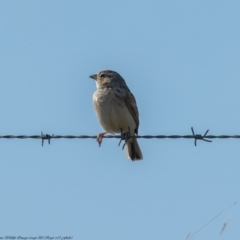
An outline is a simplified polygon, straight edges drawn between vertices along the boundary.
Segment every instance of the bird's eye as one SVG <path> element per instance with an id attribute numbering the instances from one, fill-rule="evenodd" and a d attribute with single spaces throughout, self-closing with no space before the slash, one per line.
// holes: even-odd
<path id="1" fill-rule="evenodd" d="M 105 76 L 105 74 L 101 74 L 101 76 L 99 77 L 104 78 Z"/>

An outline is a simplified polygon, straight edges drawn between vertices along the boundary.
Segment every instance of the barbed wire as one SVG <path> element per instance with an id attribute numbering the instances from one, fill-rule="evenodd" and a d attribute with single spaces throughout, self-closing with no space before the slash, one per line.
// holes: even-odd
<path id="1" fill-rule="evenodd" d="M 194 145 L 197 146 L 197 140 L 200 140 L 208 142 L 212 142 L 212 140 L 207 140 L 209 139 L 213 139 L 217 138 L 224 139 L 232 138 L 236 139 L 240 139 L 240 135 L 207 135 L 209 131 L 209 130 L 206 131 L 204 135 L 199 134 L 195 134 L 193 127 L 191 128 L 192 134 L 190 135 L 150 135 L 134 136 L 130 136 L 130 138 L 134 138 L 153 139 L 153 138 L 160 139 L 167 139 L 165 138 L 174 139 L 178 139 L 182 138 L 187 139 L 194 139 Z M 41 131 L 41 135 L 0 135 L 0 139 L 28 139 L 26 138 L 35 139 L 41 139 L 42 141 L 42 147 L 44 144 L 45 139 L 50 145 L 50 140 L 53 139 L 62 139 L 60 138 L 67 139 L 85 139 L 90 138 L 95 139 L 98 137 L 95 135 L 91 136 L 87 135 L 56 135 L 52 134 L 52 135 L 48 134 L 44 134 Z M 122 139 L 122 135 L 106 135 L 102 137 L 105 138 L 117 138 Z"/>

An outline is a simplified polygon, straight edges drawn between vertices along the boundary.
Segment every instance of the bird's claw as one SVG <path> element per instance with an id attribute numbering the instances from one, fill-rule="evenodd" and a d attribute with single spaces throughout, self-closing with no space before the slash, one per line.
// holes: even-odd
<path id="1" fill-rule="evenodd" d="M 130 127 L 128 132 L 123 132 L 121 128 L 121 138 L 119 143 L 118 146 L 120 146 L 120 145 L 123 139 L 124 141 L 125 139 L 125 142 L 122 149 L 124 149 L 125 145 L 129 139 L 130 137 Z"/>
<path id="2" fill-rule="evenodd" d="M 103 138 L 103 136 L 108 132 L 106 132 L 98 134 L 96 141 L 98 142 L 100 148 Z"/>

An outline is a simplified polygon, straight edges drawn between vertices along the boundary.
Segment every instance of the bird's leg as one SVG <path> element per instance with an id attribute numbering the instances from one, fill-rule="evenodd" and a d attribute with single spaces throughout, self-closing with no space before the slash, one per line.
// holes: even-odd
<path id="1" fill-rule="evenodd" d="M 122 127 L 120 130 L 121 135 L 120 133 L 121 137 L 120 141 L 118 145 L 119 147 L 120 145 L 122 140 L 124 140 L 124 134 L 122 130 Z"/>
<path id="2" fill-rule="evenodd" d="M 123 132 L 121 127 L 121 139 L 119 143 L 120 146 L 122 140 L 125 140 L 125 142 L 122 149 L 124 149 L 125 145 L 130 137 L 130 127 L 128 127 L 128 132 Z"/>
<path id="3" fill-rule="evenodd" d="M 128 132 L 126 132 L 126 137 L 125 141 L 127 142 L 131 135 L 130 134 L 130 127 L 128 127 Z"/>
<path id="4" fill-rule="evenodd" d="M 103 133 L 98 134 L 96 141 L 98 142 L 100 148 L 102 141 L 103 137 L 106 133 L 107 135 L 107 132 L 103 132 Z"/>

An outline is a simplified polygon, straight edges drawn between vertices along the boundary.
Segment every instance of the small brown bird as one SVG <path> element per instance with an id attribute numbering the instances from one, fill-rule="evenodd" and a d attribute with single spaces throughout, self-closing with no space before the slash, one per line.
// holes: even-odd
<path id="1" fill-rule="evenodd" d="M 103 136 L 107 133 L 120 133 L 126 137 L 126 142 L 125 147 L 127 155 L 132 161 L 143 159 L 141 151 L 136 138 L 127 138 L 129 136 L 133 136 L 138 134 L 139 120 L 139 115 L 137 106 L 135 98 L 126 84 L 124 80 L 117 72 L 109 70 L 105 70 L 96 74 L 89 76 L 96 81 L 97 90 L 95 92 L 93 96 L 93 102 L 96 114 L 99 121 L 102 126 L 106 132 L 100 133 L 97 138 L 100 146 Z"/>

